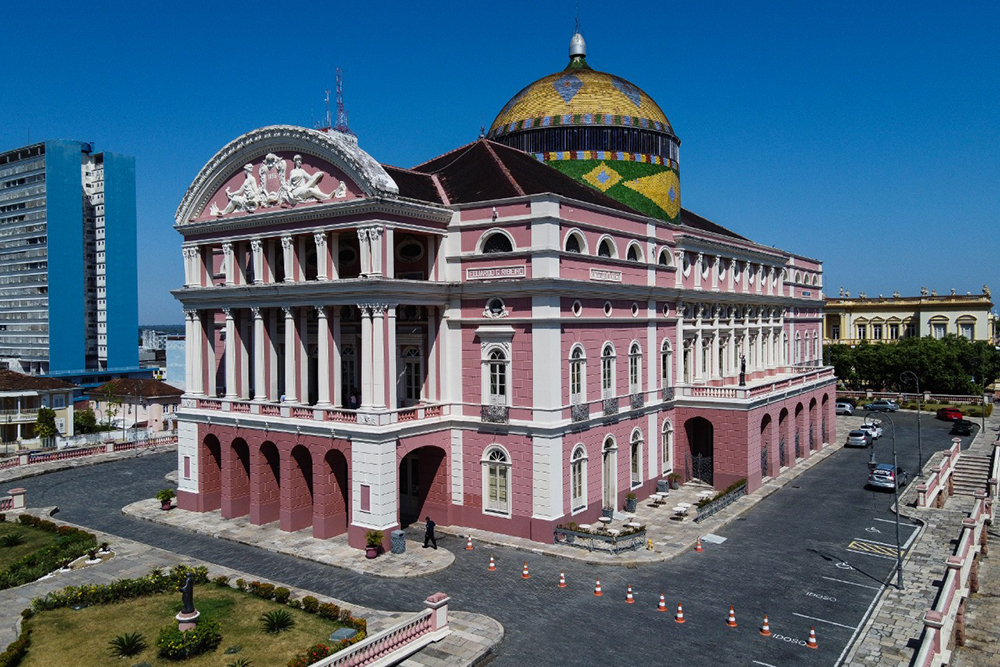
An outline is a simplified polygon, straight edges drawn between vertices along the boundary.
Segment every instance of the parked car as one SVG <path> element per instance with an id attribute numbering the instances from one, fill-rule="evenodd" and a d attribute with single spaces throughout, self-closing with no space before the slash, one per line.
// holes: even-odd
<path id="1" fill-rule="evenodd" d="M 897 488 L 897 484 L 901 487 L 906 485 L 908 481 L 908 473 L 901 468 L 897 468 L 890 464 L 877 464 L 875 468 L 869 473 L 868 484 L 873 487 L 894 490 Z"/>
<path id="2" fill-rule="evenodd" d="M 835 411 L 837 415 L 853 415 L 855 407 L 851 403 L 838 401 L 835 406 Z"/>
<path id="3" fill-rule="evenodd" d="M 968 420 L 960 419 L 955 421 L 950 432 L 951 435 L 962 436 L 967 436 L 972 435 L 974 423 Z"/>
<path id="4" fill-rule="evenodd" d="M 936 411 L 937 419 L 954 421 L 963 419 L 963 414 L 958 408 L 952 407 L 943 407 Z"/>
<path id="5" fill-rule="evenodd" d="M 837 403 L 845 403 L 849 404 L 852 408 L 856 408 L 857 404 L 857 399 L 850 397 L 838 397 L 836 400 Z"/>
<path id="6" fill-rule="evenodd" d="M 872 445 L 873 439 L 869 432 L 862 430 L 852 430 L 849 433 L 844 447 L 868 447 Z"/>
<path id="7" fill-rule="evenodd" d="M 860 425 L 858 428 L 869 433 L 873 440 L 881 438 L 883 434 L 883 430 L 881 426 L 880 422 L 872 422 Z"/>
<path id="8" fill-rule="evenodd" d="M 863 406 L 864 410 L 887 412 L 894 412 L 898 410 L 898 404 L 894 401 L 886 399 L 878 399 Z"/>

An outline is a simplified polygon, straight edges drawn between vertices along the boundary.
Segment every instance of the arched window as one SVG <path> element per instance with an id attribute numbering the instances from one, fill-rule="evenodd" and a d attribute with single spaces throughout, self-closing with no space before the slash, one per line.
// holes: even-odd
<path id="1" fill-rule="evenodd" d="M 630 394 L 635 394 L 641 392 L 641 373 L 642 357 L 641 348 L 638 342 L 633 342 L 630 347 L 629 354 L 629 386 Z"/>
<path id="2" fill-rule="evenodd" d="M 797 365 L 801 363 L 802 359 L 802 351 L 801 334 L 796 332 L 795 339 L 794 360 L 794 364 Z"/>
<path id="3" fill-rule="evenodd" d="M 660 250 L 657 263 L 661 266 L 671 266 L 671 254 L 669 248 L 664 248 Z"/>
<path id="4" fill-rule="evenodd" d="M 683 382 L 686 384 L 691 384 L 692 380 L 694 362 L 693 357 L 694 353 L 693 348 L 693 343 L 691 339 L 685 339 L 683 342 L 682 357 Z"/>
<path id="5" fill-rule="evenodd" d="M 359 407 L 361 399 L 360 393 L 357 389 L 357 369 L 355 347 L 352 345 L 344 345 L 342 349 L 341 362 L 341 386 L 342 406 L 346 408 L 355 409 Z"/>
<path id="6" fill-rule="evenodd" d="M 585 354 L 582 346 L 576 345 L 573 349 L 570 356 L 570 395 L 571 403 L 575 405 L 586 402 L 585 381 Z"/>
<path id="7" fill-rule="evenodd" d="M 414 405 L 420 401 L 422 384 L 422 354 L 419 348 L 414 346 L 405 347 L 402 353 L 402 367 L 403 365 L 401 399 L 404 405 Z"/>
<path id="8" fill-rule="evenodd" d="M 507 368 L 508 360 L 506 355 L 502 349 L 493 349 L 488 356 L 489 398 L 489 404 L 508 405 L 507 376 Z"/>
<path id="9" fill-rule="evenodd" d="M 601 361 L 602 383 L 602 398 L 611 398 L 615 396 L 615 359 L 616 357 L 614 348 L 610 343 L 606 343 L 602 350 Z"/>
<path id="10" fill-rule="evenodd" d="M 513 251 L 513 245 L 511 239 L 503 232 L 496 231 L 486 235 L 481 242 L 481 252 L 484 254 L 508 253 Z"/>
<path id="11" fill-rule="evenodd" d="M 585 449 L 582 444 L 578 444 L 574 449 L 571 458 L 571 508 L 573 512 L 581 511 L 587 507 L 587 491 L 586 487 L 587 475 L 587 458 Z"/>
<path id="12" fill-rule="evenodd" d="M 617 252 L 614 243 L 610 237 L 605 237 L 601 239 L 598 248 L 598 256 L 601 257 L 613 258 L 617 256 Z"/>
<path id="13" fill-rule="evenodd" d="M 660 372 L 661 378 L 660 389 L 666 389 L 671 386 L 672 358 L 672 350 L 668 340 L 664 340 L 661 346 Z"/>
<path id="14" fill-rule="evenodd" d="M 637 243 L 633 242 L 628 246 L 626 260 L 634 262 L 641 262 L 643 258 L 641 248 Z"/>
<path id="15" fill-rule="evenodd" d="M 630 465 L 631 471 L 631 484 L 633 488 L 640 485 L 642 480 L 642 451 L 643 437 L 640 429 L 634 429 L 630 438 L 630 455 L 631 461 Z"/>
<path id="16" fill-rule="evenodd" d="M 481 462 L 483 467 L 483 482 L 484 512 L 492 514 L 510 516 L 510 506 L 511 462 L 507 452 L 498 446 L 493 446 L 486 451 Z"/>
<path id="17" fill-rule="evenodd" d="M 662 470 L 664 474 L 669 473 L 672 469 L 673 435 L 673 427 L 670 420 L 665 420 L 662 427 L 661 436 L 662 458 Z"/>
<path id="18" fill-rule="evenodd" d="M 575 232 L 571 232 L 566 236 L 565 251 L 573 253 L 583 253 L 585 244 L 583 239 L 579 233 Z"/>

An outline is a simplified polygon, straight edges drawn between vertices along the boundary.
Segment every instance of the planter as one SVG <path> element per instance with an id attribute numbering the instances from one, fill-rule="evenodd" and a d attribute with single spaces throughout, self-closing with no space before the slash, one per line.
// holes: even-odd
<path id="1" fill-rule="evenodd" d="M 378 547 L 370 546 L 366 548 L 366 559 L 373 559 L 377 557 L 379 553 Z"/>
<path id="2" fill-rule="evenodd" d="M 635 512 L 637 507 L 638 500 L 634 497 L 630 498 L 626 498 L 625 505 L 625 511 L 631 513 Z"/>
<path id="3" fill-rule="evenodd" d="M 606 508 L 602 508 L 602 516 L 604 517 L 613 518 L 614 510 L 614 508 L 608 507 L 604 507 Z"/>
<path id="4" fill-rule="evenodd" d="M 575 531 L 564 528 L 555 528 L 553 544 L 564 544 L 593 551 L 602 551 L 616 554 L 625 551 L 637 550 L 646 546 L 646 529 L 616 537 L 608 534 Z"/>
<path id="5" fill-rule="evenodd" d="M 161 510 L 170 510 L 172 507 L 172 502 L 169 500 L 165 501 L 161 501 Z"/>

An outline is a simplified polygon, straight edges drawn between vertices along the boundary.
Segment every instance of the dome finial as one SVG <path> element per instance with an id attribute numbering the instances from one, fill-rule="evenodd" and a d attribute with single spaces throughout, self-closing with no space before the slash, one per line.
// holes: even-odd
<path id="1" fill-rule="evenodd" d="M 577 18 L 576 23 L 575 32 L 571 39 L 569 51 L 569 55 L 571 59 L 582 58 L 586 58 L 586 45 L 584 39 L 580 33 L 579 28 L 579 22 Z"/>

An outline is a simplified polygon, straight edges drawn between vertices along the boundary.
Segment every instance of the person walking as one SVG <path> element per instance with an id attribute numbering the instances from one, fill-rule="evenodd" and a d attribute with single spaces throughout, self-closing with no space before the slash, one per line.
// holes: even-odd
<path id="1" fill-rule="evenodd" d="M 426 521 L 425 539 L 423 548 L 428 548 L 428 542 L 432 543 L 435 550 L 437 549 L 436 539 L 434 531 L 436 524 L 428 515 Z"/>

